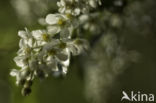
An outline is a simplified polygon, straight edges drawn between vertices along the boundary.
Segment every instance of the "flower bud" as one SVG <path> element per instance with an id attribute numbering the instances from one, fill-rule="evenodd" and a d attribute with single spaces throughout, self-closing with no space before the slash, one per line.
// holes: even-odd
<path id="1" fill-rule="evenodd" d="M 31 89 L 29 88 L 23 88 L 21 92 L 23 96 L 27 96 L 28 95 L 31 93 Z"/>

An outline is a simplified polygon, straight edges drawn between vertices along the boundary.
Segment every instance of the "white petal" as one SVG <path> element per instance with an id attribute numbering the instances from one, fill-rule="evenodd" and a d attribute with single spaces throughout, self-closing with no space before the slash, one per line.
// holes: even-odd
<path id="1" fill-rule="evenodd" d="M 37 46 L 42 46 L 48 43 L 45 41 L 40 41 L 42 40 L 36 42 L 37 44 Z"/>
<path id="2" fill-rule="evenodd" d="M 23 39 L 22 38 L 19 42 L 19 46 L 20 48 L 24 48 L 26 45 Z"/>
<path id="3" fill-rule="evenodd" d="M 89 18 L 89 16 L 87 15 L 82 15 L 79 17 L 80 23 L 82 23 L 86 22 Z"/>
<path id="4" fill-rule="evenodd" d="M 41 18 L 38 20 L 39 24 L 44 26 L 47 25 L 47 24 L 44 18 Z"/>
<path id="5" fill-rule="evenodd" d="M 22 48 L 18 50 L 17 54 L 20 56 L 25 55 L 25 48 Z"/>
<path id="6" fill-rule="evenodd" d="M 34 30 L 33 32 L 32 30 L 32 35 L 35 39 L 39 40 L 43 39 L 42 38 L 43 31 L 41 30 Z"/>
<path id="7" fill-rule="evenodd" d="M 61 6 L 60 2 L 57 2 L 57 6 L 60 7 Z"/>
<path id="8" fill-rule="evenodd" d="M 57 24 L 57 23 L 59 19 L 57 15 L 55 14 L 48 14 L 46 17 L 45 21 L 49 24 L 51 25 L 56 24 Z"/>
<path id="9" fill-rule="evenodd" d="M 27 32 L 23 31 L 19 31 L 18 34 L 21 38 L 26 39 L 28 35 Z"/>
<path id="10" fill-rule="evenodd" d="M 18 70 L 14 69 L 12 69 L 10 73 L 11 76 L 15 76 L 20 72 Z"/>
<path id="11" fill-rule="evenodd" d="M 47 27 L 48 33 L 49 33 L 53 35 L 60 32 L 61 28 L 58 26 L 49 26 Z"/>
<path id="12" fill-rule="evenodd" d="M 59 8 L 59 10 L 57 10 L 61 13 L 64 13 L 66 9 L 64 6 L 63 8 Z"/>
<path id="13" fill-rule="evenodd" d="M 71 45 L 68 45 L 69 50 L 72 54 L 73 55 L 78 55 L 79 53 L 78 49 L 75 45 L 69 44 Z"/>
<path id="14" fill-rule="evenodd" d="M 81 9 L 78 8 L 74 9 L 74 11 L 75 15 L 79 15 L 81 11 L 79 10 Z"/>
<path id="15" fill-rule="evenodd" d="M 27 44 L 30 48 L 31 47 L 33 46 L 33 39 L 28 39 Z"/>
<path id="16" fill-rule="evenodd" d="M 90 0 L 89 3 L 91 7 L 95 8 L 97 5 L 95 0 Z"/>
<path id="17" fill-rule="evenodd" d="M 65 6 L 65 1 L 63 0 L 61 0 L 60 3 L 62 6 Z"/>
<path id="18" fill-rule="evenodd" d="M 14 58 L 14 62 L 15 61 L 17 66 L 22 67 L 24 67 L 26 64 L 25 60 L 25 56 L 18 56 Z"/>
<path id="19" fill-rule="evenodd" d="M 62 69 L 63 76 L 64 75 L 68 74 L 67 73 L 68 68 L 63 66 Z"/>

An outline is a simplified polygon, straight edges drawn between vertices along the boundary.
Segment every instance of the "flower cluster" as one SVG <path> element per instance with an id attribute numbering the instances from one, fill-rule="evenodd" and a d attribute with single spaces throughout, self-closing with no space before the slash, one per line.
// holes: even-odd
<path id="1" fill-rule="evenodd" d="M 85 40 L 78 37 L 72 39 L 72 35 L 76 32 L 73 31 L 79 31 L 79 27 L 78 16 L 84 7 L 86 4 L 86 6 L 95 7 L 96 4 L 97 6 L 97 2 L 100 3 L 100 1 L 98 0 L 92 0 L 88 1 L 82 0 L 62 0 L 56 4 L 59 6 L 59 13 L 52 14 L 48 14 L 44 20 L 47 27 L 46 29 L 29 31 L 27 28 L 23 31 L 19 31 L 18 34 L 21 38 L 19 44 L 20 49 L 17 53 L 17 55 L 14 59 L 15 63 L 16 62 L 17 66 L 21 68 L 20 70 L 14 69 L 10 72 L 10 75 L 16 77 L 16 83 L 17 85 L 21 85 L 23 86 L 22 93 L 24 96 L 28 95 L 31 91 L 31 87 L 33 79 L 36 77 L 43 78 L 47 77 L 52 74 L 55 76 L 63 76 L 67 73 L 68 67 L 70 63 L 70 59 L 71 55 L 78 55 L 87 49 L 88 49 L 88 42 Z M 83 5 L 83 8 L 80 7 Z"/>
<path id="2" fill-rule="evenodd" d="M 89 9 L 97 7 L 98 4 L 101 4 L 101 1 L 99 0 L 60 0 L 60 2 L 57 2 L 57 4 L 59 8 L 59 12 L 62 13 L 69 13 L 75 16 L 80 15 L 80 13 L 87 13 L 85 12 L 89 11 Z"/>

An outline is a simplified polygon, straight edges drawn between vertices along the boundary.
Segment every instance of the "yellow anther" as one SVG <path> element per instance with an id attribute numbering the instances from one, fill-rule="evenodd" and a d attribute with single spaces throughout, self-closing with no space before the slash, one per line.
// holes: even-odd
<path id="1" fill-rule="evenodd" d="M 62 50 L 63 49 L 66 47 L 66 43 L 62 42 L 59 44 L 59 46 Z"/>
<path id="2" fill-rule="evenodd" d="M 84 44 L 83 43 L 83 41 L 79 39 L 77 39 L 73 42 L 78 45 Z"/>
<path id="3" fill-rule="evenodd" d="M 31 50 L 28 46 L 25 50 L 25 53 L 30 53 L 31 51 Z"/>
<path id="4" fill-rule="evenodd" d="M 58 22 L 59 25 L 64 25 L 65 21 L 64 21 L 61 19 L 59 19 Z"/>
<path id="5" fill-rule="evenodd" d="M 73 16 L 69 13 L 67 13 L 66 16 L 67 18 L 71 19 L 72 17 Z"/>
<path id="6" fill-rule="evenodd" d="M 48 41 L 49 37 L 47 34 L 43 34 L 42 37 L 44 41 Z"/>

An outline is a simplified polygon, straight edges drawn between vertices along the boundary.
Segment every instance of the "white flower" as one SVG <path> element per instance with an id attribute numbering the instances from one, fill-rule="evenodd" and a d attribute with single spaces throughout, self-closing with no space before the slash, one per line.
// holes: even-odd
<path id="1" fill-rule="evenodd" d="M 74 25 L 71 25 L 70 19 L 69 15 L 57 14 L 48 14 L 45 20 L 49 25 L 47 28 L 48 32 L 54 35 L 54 34 L 59 33 L 61 34 L 59 35 L 63 38 L 70 38 L 71 34 L 73 30 L 72 27 Z"/>
<path id="2" fill-rule="evenodd" d="M 32 30 L 32 35 L 33 37 L 36 41 L 37 46 L 40 46 L 45 45 L 49 40 L 50 42 L 51 37 L 50 33 L 49 35 L 45 30 L 34 30 L 33 32 Z"/>
<path id="3" fill-rule="evenodd" d="M 73 15 L 76 16 L 80 14 L 81 10 L 79 6 L 79 1 L 77 0 L 60 0 L 60 2 L 57 2 L 57 4 L 59 8 L 58 12 L 59 11 L 61 13 L 63 13 L 68 14 L 68 13 Z M 76 6 L 74 9 L 73 7 L 76 5 Z"/>
<path id="4" fill-rule="evenodd" d="M 47 18 L 45 19 L 48 24 L 51 25 L 61 25 L 65 22 L 63 21 L 66 21 L 66 19 L 64 15 L 60 14 L 49 14 L 45 17 Z"/>
<path id="5" fill-rule="evenodd" d="M 47 26 L 48 33 L 49 33 L 53 35 L 54 35 L 60 32 L 61 30 L 61 29 L 59 25 L 49 25 L 51 26 Z"/>
<path id="6" fill-rule="evenodd" d="M 25 31 L 19 31 L 18 34 L 22 39 L 27 39 L 29 37 L 29 33 Z"/>
<path id="7" fill-rule="evenodd" d="M 98 7 L 97 6 L 97 5 L 101 5 L 101 0 L 83 0 L 85 1 L 81 0 L 83 1 L 77 0 L 59 0 L 61 1 L 57 2 L 57 7 L 58 5 L 59 9 L 58 11 L 63 14 L 68 14 L 69 13 L 74 16 L 77 16 L 81 14 L 79 13 L 83 13 L 89 11 L 89 9 L 94 8 Z"/>
<path id="8" fill-rule="evenodd" d="M 45 54 L 41 56 L 45 57 L 43 56 L 46 55 L 47 55 L 49 56 L 45 59 L 49 61 L 52 60 L 48 58 L 58 59 L 56 60 L 58 61 L 62 61 L 60 62 L 64 61 L 63 62 L 67 60 L 68 59 L 69 59 L 70 52 L 69 54 L 69 52 L 66 48 L 66 43 L 64 43 L 61 41 L 56 41 L 54 44 L 52 43 L 45 45 L 42 52 L 45 52 L 42 54 Z"/>
<path id="9" fill-rule="evenodd" d="M 42 30 L 35 30 L 33 31 L 32 32 L 32 36 L 37 40 L 42 40 L 40 41 L 44 40 L 43 41 L 45 40 L 46 42 L 47 36 L 46 37 L 47 34 L 46 31 Z M 44 35 L 45 33 L 46 35 Z"/>
<path id="10" fill-rule="evenodd" d="M 26 31 L 19 31 L 18 34 L 21 38 L 19 45 L 21 49 L 24 45 L 28 45 L 29 47 L 33 47 L 34 43 L 33 38 L 30 32 L 26 29 L 24 30 Z"/>
<path id="11" fill-rule="evenodd" d="M 18 31 L 18 37 L 19 35 L 22 39 L 26 39 L 31 38 L 31 35 L 27 28 L 26 27 L 24 32 L 23 30 Z"/>
<path id="12" fill-rule="evenodd" d="M 89 47 L 89 45 L 87 41 L 83 39 L 77 39 L 67 42 L 67 47 L 72 54 L 73 55 L 78 55 L 83 52 L 87 50 Z"/>
<path id="13" fill-rule="evenodd" d="M 18 50 L 17 54 L 20 56 L 27 55 L 31 55 L 31 52 L 32 48 L 25 44 L 20 42 L 20 47 L 22 47 Z M 21 39 L 20 41 L 22 41 Z"/>
<path id="14" fill-rule="evenodd" d="M 70 53 L 68 49 L 67 47 L 66 49 L 66 43 L 63 42 L 59 40 L 55 39 L 52 40 L 52 41 L 45 45 L 43 47 L 42 51 L 40 52 L 38 56 L 39 60 L 42 60 L 40 64 L 43 64 L 42 63 L 46 64 L 46 68 L 43 68 L 45 71 L 45 72 L 49 72 L 49 70 L 53 72 L 59 71 L 60 72 L 58 65 L 65 69 L 66 68 L 69 66 L 70 62 Z M 67 70 L 64 70 L 61 72 L 65 72 Z M 43 67 L 40 67 L 40 65 L 39 66 L 39 68 L 41 68 Z"/>

